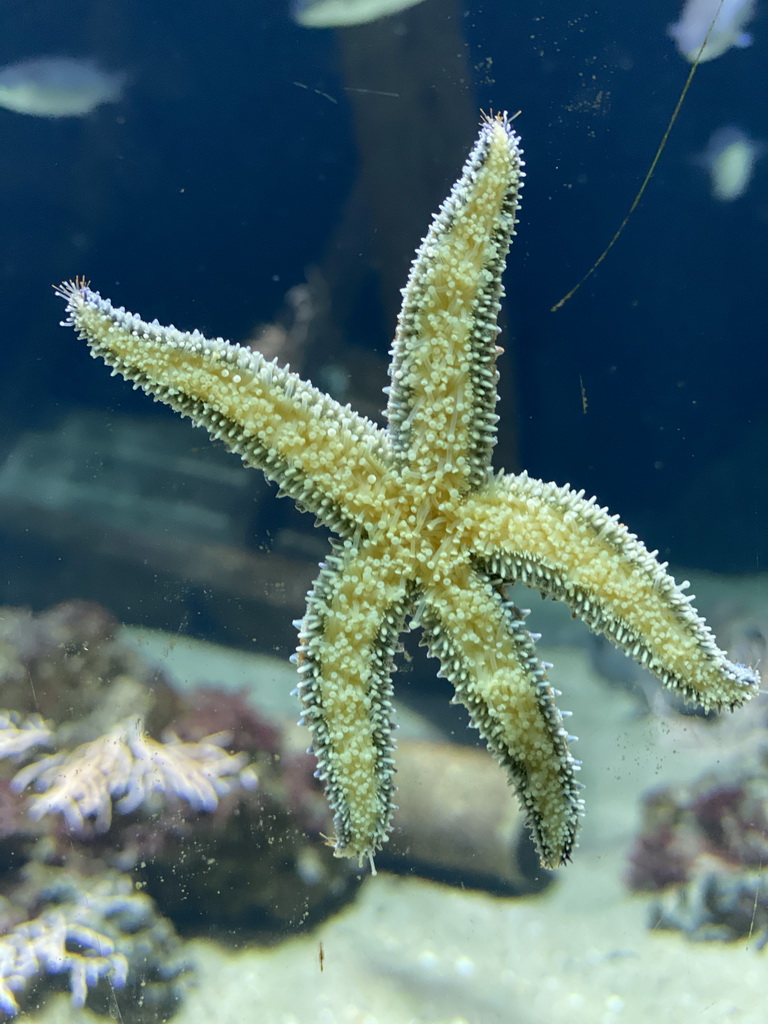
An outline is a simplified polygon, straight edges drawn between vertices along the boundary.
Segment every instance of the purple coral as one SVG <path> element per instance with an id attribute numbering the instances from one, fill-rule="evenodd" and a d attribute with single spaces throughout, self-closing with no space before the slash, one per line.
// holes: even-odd
<path id="1" fill-rule="evenodd" d="M 15 995 L 24 990 L 35 977 L 45 974 L 68 973 L 73 1006 L 79 1008 L 84 1005 L 89 990 L 102 978 L 109 978 L 115 987 L 123 987 L 127 978 L 128 963 L 124 954 L 115 952 L 114 943 L 104 935 L 90 927 L 82 919 L 82 907 L 74 906 L 48 909 L 38 917 L 20 924 L 0 939 L 0 1009 L 7 1015 L 15 1015 L 20 1009 Z M 71 951 L 71 945 L 79 947 L 81 952 Z"/>

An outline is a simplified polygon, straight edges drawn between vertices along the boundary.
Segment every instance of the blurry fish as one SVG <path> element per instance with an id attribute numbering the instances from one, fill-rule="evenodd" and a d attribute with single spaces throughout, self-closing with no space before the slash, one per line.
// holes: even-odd
<path id="1" fill-rule="evenodd" d="M 0 106 L 16 112 L 44 117 L 62 117 L 81 116 L 89 113 L 101 104 L 119 101 L 125 82 L 125 74 L 106 72 L 92 60 L 63 57 L 42 57 L 19 62 L 0 69 Z"/>
<path id="2" fill-rule="evenodd" d="M 294 20 L 299 24 L 306 27 L 319 27 L 346 26 L 370 22 L 416 5 L 422 0 L 292 0 L 291 13 Z"/>
<path id="3" fill-rule="evenodd" d="M 690 62 L 694 62 L 706 37 L 707 43 L 699 58 L 701 62 L 709 61 L 723 54 L 732 47 L 744 48 L 751 44 L 753 38 L 743 30 L 755 13 L 756 0 L 721 0 L 699 0 L 685 0 L 679 22 L 668 26 L 668 33 L 674 40 L 681 55 Z"/>
<path id="4" fill-rule="evenodd" d="M 712 196 L 720 201 L 729 202 L 739 198 L 746 192 L 752 178 L 756 161 L 765 151 L 765 145 L 750 138 L 742 129 L 731 125 L 717 129 L 711 136 L 705 150 L 695 161 L 710 174 L 710 186 Z"/>

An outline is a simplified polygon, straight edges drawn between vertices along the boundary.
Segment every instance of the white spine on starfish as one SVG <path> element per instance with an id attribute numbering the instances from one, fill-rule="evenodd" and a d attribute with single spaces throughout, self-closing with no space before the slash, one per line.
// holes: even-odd
<path id="1" fill-rule="evenodd" d="M 67 302 L 68 318 L 63 325 L 74 327 L 89 343 L 93 355 L 101 357 L 120 375 L 205 428 L 248 464 L 262 469 L 284 492 L 343 536 L 376 523 L 379 489 L 384 485 L 389 458 L 386 434 L 367 419 L 342 406 L 298 376 L 264 359 L 258 352 L 218 339 L 206 339 L 199 331 L 187 332 L 146 322 L 107 301 L 81 281 L 63 283 L 57 291 Z"/>
<path id="2" fill-rule="evenodd" d="M 398 638 L 411 605 L 401 573 L 385 569 L 382 560 L 348 542 L 325 563 L 308 599 L 307 611 L 300 627 L 300 643 L 297 660 L 300 674 L 299 692 L 304 708 L 304 720 L 311 730 L 318 763 L 317 776 L 323 781 L 334 815 L 336 855 L 367 858 L 387 840 L 393 812 L 394 775 L 391 672 Z"/>
<path id="3" fill-rule="evenodd" d="M 487 572 L 507 580 L 518 581 L 563 601 L 596 632 L 601 632 L 645 666 L 666 685 L 706 709 L 736 708 L 755 692 L 756 673 L 745 666 L 731 663 L 716 644 L 712 632 L 692 606 L 692 599 L 639 540 L 607 510 L 568 487 L 542 482 L 525 474 L 498 476 L 477 500 L 483 516 L 475 519 L 470 499 L 467 510 L 471 526 L 468 543 Z"/>
<path id="4" fill-rule="evenodd" d="M 393 807 L 393 751 L 389 675 L 398 634 L 410 611 L 475 722 L 520 792 L 544 864 L 566 861 L 574 844 L 581 804 L 561 715 L 520 613 L 502 600 L 500 581 L 515 578 L 568 603 L 593 629 L 600 630 L 671 684 L 706 707 L 736 706 L 757 691 L 757 673 L 729 663 L 687 598 L 650 554 L 619 522 L 582 495 L 522 476 L 493 477 L 489 465 L 495 425 L 497 317 L 504 260 L 514 225 L 522 174 L 519 144 L 506 117 L 487 119 L 459 180 L 435 219 L 411 270 L 393 351 L 387 433 L 298 378 L 240 347 L 144 322 L 106 302 L 79 281 L 61 286 L 71 322 L 114 370 L 197 422 L 343 536 L 310 593 L 299 646 L 300 692 L 323 780 L 334 811 L 337 853 L 370 860 L 390 830 Z"/>
<path id="5" fill-rule="evenodd" d="M 502 274 L 514 229 L 524 172 L 518 138 L 505 118 L 485 121 L 460 177 L 437 214 L 414 259 L 406 288 L 392 352 L 390 400 L 387 412 L 393 446 L 404 467 L 418 479 L 430 479 L 434 503 L 444 494 L 451 500 L 486 481 L 491 450 L 495 440 L 497 388 L 497 321 L 502 293 Z"/>
<path id="6" fill-rule="evenodd" d="M 543 667 L 537 660 L 532 636 L 524 626 L 522 613 L 512 605 L 506 604 L 498 590 L 466 566 L 458 571 L 450 586 L 426 591 L 422 623 L 429 650 L 440 659 L 442 673 L 455 687 L 457 700 L 468 708 L 472 722 L 507 772 L 525 808 L 532 835 L 544 866 L 552 868 L 571 857 L 583 804 L 574 774 L 576 765 L 568 746 L 568 734 Z"/>

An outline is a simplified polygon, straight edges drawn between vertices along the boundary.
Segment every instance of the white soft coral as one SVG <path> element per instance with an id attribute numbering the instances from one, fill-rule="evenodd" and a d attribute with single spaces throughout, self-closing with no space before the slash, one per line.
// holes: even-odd
<path id="1" fill-rule="evenodd" d="M 38 792 L 31 798 L 29 812 L 36 821 L 48 814 L 61 813 L 72 832 L 82 832 L 90 820 L 97 831 L 105 831 L 111 824 L 113 800 L 119 813 L 127 813 L 149 803 L 156 794 L 183 800 L 194 810 L 211 812 L 217 807 L 219 798 L 239 786 L 253 788 L 256 776 L 246 767 L 247 757 L 244 753 L 232 754 L 223 749 L 230 739 L 227 733 L 212 734 L 197 742 L 182 742 L 173 734 L 163 741 L 157 741 L 146 735 L 142 719 L 134 716 L 121 722 L 106 734 L 71 751 L 47 756 L 21 769 L 13 779 L 12 787 L 19 793 L 32 784 Z"/>

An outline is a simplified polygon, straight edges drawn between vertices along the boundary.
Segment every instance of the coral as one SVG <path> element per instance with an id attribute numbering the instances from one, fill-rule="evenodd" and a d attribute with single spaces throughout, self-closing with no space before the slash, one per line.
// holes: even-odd
<path id="1" fill-rule="evenodd" d="M 244 689 L 225 692 L 214 686 L 195 687 L 192 697 L 180 711 L 179 715 L 168 724 L 167 729 L 182 740 L 198 741 L 211 734 L 228 733 L 234 749 L 278 755 L 281 751 L 281 733 L 275 726 L 267 722 L 255 710 Z"/>
<path id="2" fill-rule="evenodd" d="M 132 717 L 114 727 L 109 733 L 70 752 L 51 755 L 29 765 L 17 773 L 11 786 L 18 792 L 32 784 L 42 792 L 30 800 L 29 813 L 37 821 L 45 814 L 62 813 L 71 832 L 84 833 L 87 821 L 92 821 L 96 831 L 106 831 L 111 824 L 113 799 L 119 812 L 128 813 L 151 803 L 155 795 L 183 799 L 195 810 L 211 812 L 218 804 L 219 797 L 239 784 L 252 788 L 256 783 L 255 773 L 246 771 L 247 755 L 231 755 L 221 748 L 230 740 L 226 732 L 208 736 L 196 743 L 182 743 L 174 735 L 162 743 L 147 737 L 141 718 Z"/>
<path id="3" fill-rule="evenodd" d="M 263 719 L 244 693 L 209 686 L 182 694 L 121 638 L 118 624 L 100 607 L 71 601 L 41 614 L 5 607 L 0 615 L 0 691 L 10 710 L 0 712 L 0 1017 L 41 998 L 50 990 L 68 987 L 76 1004 L 129 1021 L 167 1020 L 181 996 L 182 948 L 175 929 L 249 929 L 269 940 L 289 929 L 298 930 L 344 903 L 355 889 L 356 875 L 325 848 L 322 835 L 330 826 L 310 759 L 298 760 L 285 751 L 284 732 Z"/>
<path id="4" fill-rule="evenodd" d="M 644 798 L 642 827 L 631 852 L 628 885 L 635 890 L 658 891 L 672 884 L 689 881 L 701 873 L 702 868 L 720 865 L 727 871 L 749 868 L 759 869 L 768 862 L 768 744 L 760 730 L 755 741 L 745 743 L 740 754 L 714 772 L 709 772 L 690 786 L 670 787 L 652 792 Z"/>
<path id="5" fill-rule="evenodd" d="M 631 852 L 627 882 L 632 889 L 662 893 L 652 905 L 649 918 L 652 928 L 678 929 L 692 939 L 730 941 L 750 935 L 758 936 L 758 949 L 768 942 L 768 873 L 763 869 L 768 862 L 768 742 L 764 737 L 764 729 L 757 730 L 752 740 L 745 742 L 738 756 L 688 786 L 671 787 L 650 793 L 644 800 L 642 829 Z"/>
<path id="6" fill-rule="evenodd" d="M 32 715 L 25 719 L 16 712 L 0 711 L 0 758 L 9 758 L 17 760 L 36 747 L 41 746 L 46 747 L 52 745 L 53 733 L 49 725 L 38 715 Z"/>
<path id="7" fill-rule="evenodd" d="M 0 1008 L 6 1015 L 15 1015 L 20 1008 L 15 995 L 25 989 L 33 978 L 42 974 L 68 973 L 73 1005 L 81 1008 L 85 1003 L 89 987 L 94 986 L 100 979 L 108 977 L 116 987 L 121 988 L 126 983 L 127 961 L 123 955 L 114 951 L 113 943 L 103 934 L 85 925 L 79 919 L 78 908 L 47 910 L 38 917 L 20 924 L 0 939 Z M 70 951 L 73 944 L 81 948 L 82 952 Z"/>
<path id="8" fill-rule="evenodd" d="M 57 723 L 58 741 L 76 744 L 102 734 L 130 713 L 143 714 L 151 731 L 177 714 L 180 702 L 162 671 L 144 658 L 119 637 L 119 624 L 106 610 L 95 604 L 71 600 L 38 614 L 23 608 L 4 608 L 0 624 L 0 676 L 3 706 L 25 715 L 38 714 Z"/>
<path id="9" fill-rule="evenodd" d="M 115 989 L 124 989 L 126 1005 L 136 1003 L 152 1014 L 163 1018 L 177 1003 L 181 990 L 178 980 L 188 967 L 180 955 L 180 943 L 170 923 L 157 915 L 152 899 L 137 891 L 130 876 L 110 871 L 90 877 L 71 870 L 32 864 L 24 870 L 24 879 L 15 892 L 18 911 L 34 914 L 9 929 L 0 940 L 0 1009 L 9 1016 L 18 1012 L 20 999 L 25 998 L 45 980 L 55 983 L 66 976 L 73 1005 L 104 1009 L 115 996 Z"/>
<path id="10" fill-rule="evenodd" d="M 738 874 L 706 869 L 685 885 L 675 887 L 652 905 L 649 916 L 650 925 L 656 929 L 683 931 L 692 941 L 734 941 L 755 936 L 755 947 L 759 952 L 768 942 L 768 874 L 759 870 Z"/>

